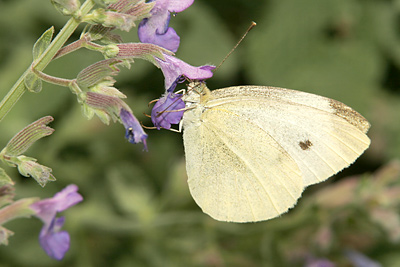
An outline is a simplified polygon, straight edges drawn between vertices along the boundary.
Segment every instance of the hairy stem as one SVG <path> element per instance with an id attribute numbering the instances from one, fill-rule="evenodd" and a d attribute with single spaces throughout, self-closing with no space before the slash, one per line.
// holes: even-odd
<path id="1" fill-rule="evenodd" d="M 41 80 L 57 85 L 67 87 L 71 86 L 70 85 L 74 80 L 67 79 L 56 77 L 49 75 L 37 70 L 37 69 L 32 68 L 32 70 Z"/>
<path id="2" fill-rule="evenodd" d="M 39 71 L 43 71 L 44 69 L 51 61 L 60 49 L 65 43 L 76 29 L 81 21 L 75 18 L 71 18 L 65 25 L 63 28 L 39 58 L 33 65 L 32 67 Z M 0 103 L 0 121 L 2 120 L 23 95 L 26 90 L 24 83 L 25 76 L 30 72 L 30 66 L 22 75 L 17 81 Z M 86 0 L 82 6 L 80 11 L 81 17 L 85 16 L 94 6 L 95 4 L 93 0 Z"/>
<path id="3" fill-rule="evenodd" d="M 85 38 L 82 38 L 60 49 L 54 57 L 53 59 L 56 59 L 66 55 L 79 49 L 83 47 L 86 42 Z"/>

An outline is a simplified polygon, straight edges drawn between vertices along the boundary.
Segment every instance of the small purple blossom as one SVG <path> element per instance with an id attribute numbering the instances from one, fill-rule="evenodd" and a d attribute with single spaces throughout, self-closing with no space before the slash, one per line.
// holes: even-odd
<path id="1" fill-rule="evenodd" d="M 352 250 L 345 250 L 344 254 L 346 255 L 349 260 L 350 260 L 354 267 L 380 267 L 383 266 L 379 263 L 369 258 L 365 255 L 359 252 Z"/>
<path id="2" fill-rule="evenodd" d="M 155 0 L 156 3 L 151 11 L 150 10 L 151 17 L 143 19 L 139 25 L 138 30 L 138 35 L 141 42 L 146 43 L 150 43 L 158 45 L 171 51 L 176 52 L 179 46 L 180 42 L 180 38 L 177 34 L 173 28 L 168 27 L 171 15 L 170 12 L 180 12 L 184 10 L 193 4 L 194 0 Z M 148 2 L 155 2 L 153 0 Z"/>
<path id="3" fill-rule="evenodd" d="M 64 231 L 60 231 L 65 219 L 62 217 L 56 218 L 56 214 L 70 207 L 75 205 L 83 200 L 83 197 L 77 192 L 79 188 L 75 185 L 69 185 L 61 191 L 57 193 L 51 198 L 46 199 L 36 202 L 30 206 L 36 213 L 36 216 L 44 222 L 44 225 L 40 233 L 39 238 L 40 244 L 47 254 L 54 259 L 61 260 L 69 249 L 70 239 L 68 232 Z"/>
<path id="4" fill-rule="evenodd" d="M 157 58 L 156 59 L 160 66 L 165 78 L 165 88 L 170 88 L 179 77 L 183 75 L 187 78 L 194 80 L 204 80 L 212 77 L 215 66 L 210 65 L 206 65 L 198 67 L 194 67 L 175 57 L 164 54 L 164 60 Z"/>
<path id="5" fill-rule="evenodd" d="M 159 128 L 170 129 L 172 124 L 178 124 L 183 116 L 184 111 L 180 109 L 185 108 L 185 102 L 181 99 L 181 95 L 170 92 L 166 92 L 157 102 L 154 106 L 151 113 L 151 119 L 155 127 L 159 130 L 161 129 Z"/>
<path id="6" fill-rule="evenodd" d="M 324 259 L 310 259 L 305 265 L 305 267 L 335 267 L 336 265 L 332 262 L 330 260 Z"/>
<path id="7" fill-rule="evenodd" d="M 144 131 L 139 122 L 130 111 L 126 110 L 122 108 L 120 111 L 120 117 L 123 124 L 126 130 L 126 132 L 125 136 L 128 140 L 130 143 L 134 144 L 138 143 L 143 142 L 144 146 L 144 148 L 147 152 L 147 145 L 146 140 L 148 136 Z"/>

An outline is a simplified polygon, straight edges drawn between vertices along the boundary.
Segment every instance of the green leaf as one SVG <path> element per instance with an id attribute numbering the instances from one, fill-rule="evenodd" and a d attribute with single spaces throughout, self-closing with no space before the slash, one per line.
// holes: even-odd
<path id="1" fill-rule="evenodd" d="M 38 39 L 34 45 L 33 50 L 33 59 L 34 61 L 38 59 L 41 55 L 47 48 L 50 44 L 54 33 L 54 27 L 52 26 L 42 34 L 42 36 Z"/>
<path id="2" fill-rule="evenodd" d="M 27 74 L 27 75 L 25 78 L 24 83 L 28 91 L 36 93 L 39 93 L 42 89 L 42 80 L 35 74 L 31 72 L 32 73 Z"/>
<path id="3" fill-rule="evenodd" d="M 0 168 L 0 187 L 7 184 L 13 184 L 13 181 L 11 179 L 4 170 L 5 169 Z"/>

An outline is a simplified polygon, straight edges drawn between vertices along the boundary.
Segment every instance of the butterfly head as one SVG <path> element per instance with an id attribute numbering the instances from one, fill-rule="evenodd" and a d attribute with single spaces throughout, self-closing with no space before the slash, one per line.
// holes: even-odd
<path id="1" fill-rule="evenodd" d="M 204 81 L 193 81 L 191 82 L 190 82 L 187 88 L 187 96 L 185 100 L 188 102 L 194 102 L 199 103 L 197 102 L 202 102 L 209 99 L 211 95 L 209 90 Z"/>

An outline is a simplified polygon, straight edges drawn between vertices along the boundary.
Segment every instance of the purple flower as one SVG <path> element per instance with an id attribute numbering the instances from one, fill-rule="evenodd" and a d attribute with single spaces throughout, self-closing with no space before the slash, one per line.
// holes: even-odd
<path id="1" fill-rule="evenodd" d="M 155 127 L 159 130 L 161 129 L 159 128 L 170 129 L 172 124 L 178 124 L 183 116 L 184 111 L 180 109 L 185 108 L 185 103 L 181 98 L 182 96 L 178 94 L 174 94 L 173 92 L 166 92 L 157 102 L 154 106 L 151 113 L 151 119 Z"/>
<path id="2" fill-rule="evenodd" d="M 144 131 L 139 122 L 133 115 L 130 111 L 126 111 L 128 110 L 122 108 L 120 111 L 120 117 L 123 124 L 126 130 L 125 138 L 126 137 L 130 143 L 134 144 L 138 143 L 143 142 L 144 146 L 144 148 L 147 152 L 147 145 L 146 140 L 148 136 Z"/>
<path id="3" fill-rule="evenodd" d="M 345 250 L 344 254 L 346 255 L 349 260 L 350 260 L 354 267 L 380 267 L 383 266 L 379 263 L 375 261 L 374 261 L 361 253 L 353 250 Z"/>
<path id="4" fill-rule="evenodd" d="M 336 265 L 334 263 L 327 259 L 323 258 L 316 258 L 310 257 L 312 258 L 309 258 L 304 266 L 307 267 L 335 267 Z"/>
<path id="5" fill-rule="evenodd" d="M 156 0 L 156 4 L 150 12 L 151 16 L 152 17 L 143 19 L 139 25 L 138 30 L 138 35 L 141 42 L 146 43 L 150 43 L 158 45 L 171 51 L 176 52 L 179 46 L 180 42 L 180 38 L 177 34 L 173 28 L 168 27 L 171 15 L 170 12 L 180 12 L 184 10 L 193 4 L 194 0 Z M 148 2 L 153 2 L 153 0 Z"/>
<path id="6" fill-rule="evenodd" d="M 216 67 L 211 65 L 206 65 L 198 67 L 194 67 L 175 57 L 164 54 L 164 60 L 157 58 L 155 58 L 159 64 L 165 78 L 165 88 L 170 88 L 179 77 L 183 75 L 187 78 L 194 80 L 202 80 L 210 78 L 214 75 L 212 71 Z"/>
<path id="7" fill-rule="evenodd" d="M 202 80 L 211 78 L 213 74 L 212 70 L 215 69 L 215 66 L 207 65 L 196 67 L 190 65 L 172 56 L 166 55 L 164 53 L 164 60 L 155 57 L 165 77 L 165 87 L 168 88 L 165 93 L 158 101 L 153 108 L 151 114 L 151 118 L 153 123 L 157 129 L 163 128 L 170 129 L 172 124 L 178 124 L 182 117 L 184 111 L 176 111 L 184 108 L 185 104 L 180 95 L 174 94 L 173 92 L 178 82 L 180 81 L 181 77 L 187 78 L 193 80 Z"/>
<path id="8" fill-rule="evenodd" d="M 64 223 L 64 217 L 56 218 L 56 214 L 82 201 L 83 197 L 77 192 L 78 188 L 76 185 L 69 185 L 51 198 L 46 199 L 36 202 L 30 206 L 36 213 L 36 216 L 44 222 L 44 225 L 39 236 L 39 240 L 40 244 L 47 254 L 54 259 L 61 260 L 69 249 L 70 239 L 68 232 L 64 231 L 59 231 Z"/>

